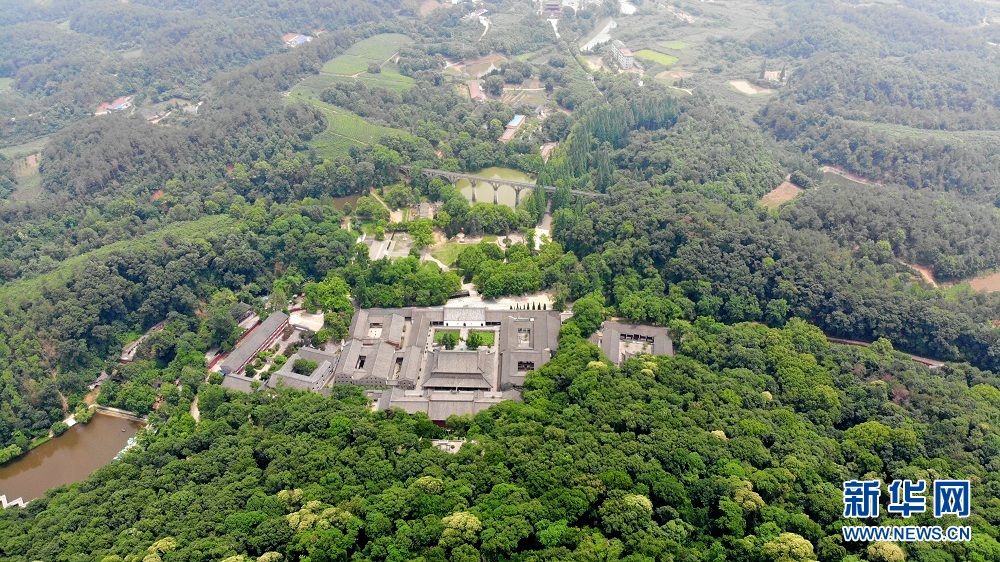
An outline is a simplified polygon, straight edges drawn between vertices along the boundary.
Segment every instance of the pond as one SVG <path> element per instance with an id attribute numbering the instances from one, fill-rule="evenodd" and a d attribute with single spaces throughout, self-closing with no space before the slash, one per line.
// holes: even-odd
<path id="1" fill-rule="evenodd" d="M 534 179 L 527 174 L 518 170 L 499 167 L 491 167 L 472 174 L 481 177 L 491 179 L 500 179 L 530 183 L 535 183 Z M 492 186 L 484 182 L 477 182 L 475 189 L 475 201 L 483 203 L 494 203 L 494 191 Z M 498 203 L 514 208 L 518 200 L 515 190 L 508 186 L 501 186 L 496 195 Z M 468 180 L 459 180 L 455 185 L 471 202 L 473 198 L 473 188 Z M 520 194 L 521 202 L 533 191 L 525 188 Z"/>
<path id="2" fill-rule="evenodd" d="M 10 463 L 0 467 L 0 495 L 6 495 L 9 502 L 21 496 L 26 502 L 43 496 L 46 489 L 84 480 L 90 473 L 111 461 L 126 445 L 129 438 L 133 437 L 144 424 L 130 420 L 98 414 L 87 424 L 78 424 L 70 428 L 62 435 L 54 438 Z"/>
<path id="3" fill-rule="evenodd" d="M 364 194 L 359 193 L 350 195 L 338 197 L 334 197 L 332 200 L 332 206 L 338 210 L 343 211 L 345 205 L 350 204 L 353 209 L 357 207 L 357 202 Z"/>

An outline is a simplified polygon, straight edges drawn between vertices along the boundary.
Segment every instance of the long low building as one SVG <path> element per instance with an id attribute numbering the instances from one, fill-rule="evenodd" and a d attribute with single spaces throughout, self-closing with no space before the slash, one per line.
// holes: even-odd
<path id="1" fill-rule="evenodd" d="M 220 371 L 225 375 L 237 375 L 242 374 L 246 367 L 253 359 L 257 353 L 266 349 L 273 345 L 283 330 L 288 326 L 289 316 L 281 312 L 274 312 L 258 325 L 247 335 L 243 338 L 229 354 L 220 367 Z"/>

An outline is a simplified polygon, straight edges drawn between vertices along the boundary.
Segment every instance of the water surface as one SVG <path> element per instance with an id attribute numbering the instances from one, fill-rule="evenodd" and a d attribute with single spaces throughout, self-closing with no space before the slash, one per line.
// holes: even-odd
<path id="1" fill-rule="evenodd" d="M 500 167 L 490 167 L 474 173 L 473 175 L 491 179 L 502 179 L 530 183 L 535 183 L 534 179 L 522 171 Z M 485 203 L 494 203 L 494 190 L 489 184 L 482 182 L 477 182 L 475 186 L 475 194 L 476 202 Z M 497 193 L 497 203 L 514 208 L 517 198 L 515 190 L 508 186 L 501 186 Z M 455 185 L 466 198 L 472 201 L 473 188 L 468 180 L 459 180 Z M 523 189 L 520 195 L 521 202 L 531 193 L 532 189 Z"/>
<path id="2" fill-rule="evenodd" d="M 27 502 L 42 496 L 46 490 L 56 486 L 84 480 L 90 473 L 111 461 L 125 446 L 129 438 L 135 436 L 143 424 L 139 422 L 105 415 L 97 414 L 87 425 L 77 424 L 58 437 L 52 439 L 23 456 L 0 467 L 0 495 L 6 495 L 8 501 L 21 497 Z"/>

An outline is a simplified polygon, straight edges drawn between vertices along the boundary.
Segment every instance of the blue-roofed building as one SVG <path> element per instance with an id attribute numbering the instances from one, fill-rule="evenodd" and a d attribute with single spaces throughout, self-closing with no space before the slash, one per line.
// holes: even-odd
<path id="1" fill-rule="evenodd" d="M 517 114 L 506 126 L 503 134 L 498 140 L 505 143 L 513 139 L 522 124 L 524 123 L 525 115 Z"/>

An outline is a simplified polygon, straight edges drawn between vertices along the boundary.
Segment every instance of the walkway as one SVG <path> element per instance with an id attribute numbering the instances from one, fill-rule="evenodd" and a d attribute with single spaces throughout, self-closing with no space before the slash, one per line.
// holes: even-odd
<path id="1" fill-rule="evenodd" d="M 864 347 L 870 347 L 872 344 L 868 342 L 826 336 L 827 341 L 831 343 Z M 938 368 L 944 365 L 946 363 L 940 361 L 904 353 L 902 353 L 915 362 L 923 364 L 931 368 Z"/>

